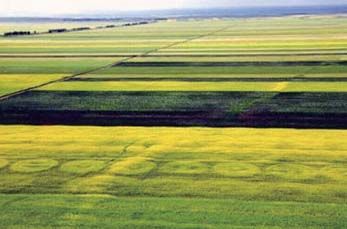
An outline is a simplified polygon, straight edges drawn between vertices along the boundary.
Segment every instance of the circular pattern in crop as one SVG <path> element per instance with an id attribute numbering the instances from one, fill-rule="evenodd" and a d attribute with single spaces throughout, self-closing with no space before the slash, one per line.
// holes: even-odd
<path id="1" fill-rule="evenodd" d="M 208 170 L 209 169 L 207 165 L 203 163 L 194 161 L 176 161 L 174 162 L 170 162 L 164 165 L 160 170 L 160 172 L 174 174 L 199 174 L 206 173 Z"/>
<path id="2" fill-rule="evenodd" d="M 101 170 L 106 167 L 106 163 L 105 161 L 95 160 L 74 160 L 76 161 L 72 161 L 64 163 L 60 168 L 61 171 L 73 174 L 83 175 L 84 174 L 95 172 L 97 172 Z"/>
<path id="3" fill-rule="evenodd" d="M 7 166 L 8 165 L 8 161 L 5 159 L 0 159 L 0 169 L 1 169 Z"/>
<path id="4" fill-rule="evenodd" d="M 145 174 L 149 172 L 156 167 L 156 164 L 152 162 L 148 161 L 141 161 L 141 162 L 125 164 L 121 163 L 119 164 L 116 163 L 113 167 L 115 171 L 114 170 L 114 174 L 125 175 L 138 175 Z"/>
<path id="5" fill-rule="evenodd" d="M 270 166 L 266 169 L 266 175 L 268 175 L 272 176 L 289 180 L 301 180 L 314 178 L 315 175 L 317 175 L 317 171 L 314 169 L 308 166 L 297 164 L 288 163 L 284 163 L 282 164 L 278 164 Z"/>
<path id="6" fill-rule="evenodd" d="M 27 160 L 19 161 L 11 165 L 11 170 L 15 172 L 28 173 L 32 173 L 46 171 L 58 165 L 58 161 L 51 159 L 34 159 L 30 160 Z"/>
<path id="7" fill-rule="evenodd" d="M 229 162 L 227 163 L 221 163 L 217 164 L 214 168 L 214 172 L 215 172 L 220 175 L 234 177 L 250 177 L 255 175 L 259 173 L 261 171 L 260 170 L 257 166 L 247 163 Z"/>
<path id="8" fill-rule="evenodd" d="M 338 180 L 341 179 L 346 179 L 347 177 L 347 166 L 341 165 L 330 165 L 332 166 L 327 166 L 321 169 L 321 175 L 326 176 L 330 178 Z"/>

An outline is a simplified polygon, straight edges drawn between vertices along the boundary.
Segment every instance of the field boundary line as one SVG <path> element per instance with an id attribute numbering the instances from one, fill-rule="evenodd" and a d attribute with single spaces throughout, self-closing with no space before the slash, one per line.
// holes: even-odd
<path id="1" fill-rule="evenodd" d="M 179 41 L 160 47 L 147 51 L 143 53 L 131 56 L 125 58 L 109 64 L 82 72 L 67 76 L 57 79 L 53 80 L 37 85 L 23 89 L 10 93 L 0 96 L 0 101 L 2 101 L 13 97 L 19 95 L 23 94 L 29 91 L 37 89 L 54 83 L 62 82 L 67 81 L 78 76 L 89 74 L 98 71 L 102 70 L 119 65 L 120 64 L 128 61 L 135 58 L 144 57 L 148 55 L 149 54 L 157 52 L 162 49 L 165 49 L 173 47 L 177 45 L 187 43 L 194 40 L 213 35 L 213 34 L 224 31 L 230 28 L 231 27 L 230 25 L 219 29 L 203 34 L 183 40 Z"/>

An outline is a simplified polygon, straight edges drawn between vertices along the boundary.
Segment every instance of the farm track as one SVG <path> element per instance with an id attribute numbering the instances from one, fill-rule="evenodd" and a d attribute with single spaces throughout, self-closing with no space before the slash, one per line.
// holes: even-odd
<path id="1" fill-rule="evenodd" d="M 54 83 L 66 81 L 75 77 L 83 75 L 88 74 L 102 70 L 119 65 L 132 59 L 147 56 L 148 54 L 160 51 L 161 49 L 165 49 L 173 47 L 177 45 L 183 44 L 194 40 L 213 35 L 213 34 L 221 32 L 226 30 L 230 28 L 232 26 L 227 26 L 220 29 L 204 34 L 196 36 L 180 41 L 175 42 L 162 47 L 156 48 L 143 53 L 138 55 L 127 57 L 123 59 L 110 64 L 93 69 L 79 73 L 64 77 L 59 79 L 46 82 L 45 83 L 34 86 L 27 88 L 11 93 L 0 96 L 0 101 L 2 101 L 24 93 L 29 91 L 43 87 Z"/>

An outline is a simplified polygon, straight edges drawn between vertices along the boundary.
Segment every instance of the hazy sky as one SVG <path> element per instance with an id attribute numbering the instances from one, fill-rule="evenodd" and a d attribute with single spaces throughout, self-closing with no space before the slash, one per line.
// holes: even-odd
<path id="1" fill-rule="evenodd" d="M 195 8 L 218 7 L 229 7 L 252 6 L 256 6 L 260 5 L 267 6 L 290 5 L 328 5 L 347 4 L 347 0 L 0 0 L 0 16 L 22 16 L 27 15 L 32 16 L 49 15 L 72 14 L 85 13 L 97 11 L 118 11 L 157 9 L 180 8 Z"/>

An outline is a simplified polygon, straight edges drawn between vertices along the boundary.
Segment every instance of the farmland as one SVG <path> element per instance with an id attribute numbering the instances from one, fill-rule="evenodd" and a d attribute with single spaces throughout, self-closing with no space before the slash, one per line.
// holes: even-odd
<path id="1" fill-rule="evenodd" d="M 0 228 L 71 228 L 82 227 L 121 228 L 228 228 L 233 227 L 258 228 L 345 228 L 347 220 L 347 144 L 345 140 L 347 136 L 347 17 L 307 16 L 268 18 L 167 20 L 145 25 L 64 33 L 17 37 L 0 37 L 0 209 Z"/>
<path id="2" fill-rule="evenodd" d="M 260 222 L 268 226 L 316 226 L 324 227 L 337 226 L 344 227 L 346 220 L 345 192 L 346 188 L 346 153 L 347 149 L 345 131 L 324 130 L 246 129 L 163 128 L 89 127 L 35 127 L 14 126 L 1 128 L 2 164 L 0 192 L 12 195 L 14 204 L 2 204 L 8 213 L 2 216 L 2 222 L 14 223 L 9 220 L 20 216 L 25 211 L 36 212 L 33 221 L 21 221 L 33 227 L 49 225 L 82 225 L 93 226 L 96 222 L 92 215 L 106 219 L 105 226 L 117 225 L 118 221 L 110 221 L 107 215 L 125 220 L 124 226 L 149 225 L 148 219 L 154 220 L 154 225 L 169 226 L 184 221 L 183 227 L 201 227 L 204 223 L 218 226 L 222 219 L 223 224 L 231 224 L 237 220 L 242 226 L 254 226 Z M 55 214 L 53 224 L 43 219 L 48 214 Z M 144 209 L 133 207 L 138 205 L 151 208 L 155 214 Z M 315 214 L 323 215 L 317 222 L 312 218 Z M 139 217 L 133 221 L 131 215 L 139 211 Z M 278 209 L 274 215 L 270 209 Z M 32 197 L 27 193 L 36 193 Z M 76 218 L 72 222 L 69 216 Z M 194 218 L 189 222 L 189 215 Z M 31 209 L 33 203 L 35 208 Z"/>

